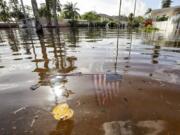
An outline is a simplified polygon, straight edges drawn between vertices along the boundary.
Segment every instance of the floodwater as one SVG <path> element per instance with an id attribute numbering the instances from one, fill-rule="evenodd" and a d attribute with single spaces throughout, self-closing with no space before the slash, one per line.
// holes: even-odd
<path id="1" fill-rule="evenodd" d="M 179 35 L 164 36 L 163 33 L 144 33 L 139 31 L 108 29 L 67 29 L 64 28 L 60 30 L 56 29 L 44 29 L 44 35 L 37 35 L 33 29 L 24 29 L 0 30 L 0 135 L 59 135 L 180 135 L 180 42 Z M 66 102 L 74 112 L 73 118 L 63 121 L 58 121 L 53 118 L 52 111 L 55 106 Z"/>

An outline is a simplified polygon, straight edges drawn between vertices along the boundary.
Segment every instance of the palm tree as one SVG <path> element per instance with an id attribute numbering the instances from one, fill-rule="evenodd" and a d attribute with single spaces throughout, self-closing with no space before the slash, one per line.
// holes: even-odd
<path id="1" fill-rule="evenodd" d="M 14 18 L 15 18 L 15 19 L 17 23 L 18 19 L 23 19 L 24 18 L 24 14 L 21 12 L 21 8 L 19 3 L 18 0 L 9 0 L 10 15 L 10 16 Z"/>
<path id="2" fill-rule="evenodd" d="M 58 26 L 58 22 L 57 13 L 57 0 L 54 0 L 53 3 L 53 12 L 54 22 L 55 26 Z"/>
<path id="3" fill-rule="evenodd" d="M 162 0 L 162 8 L 166 8 L 170 7 L 172 2 L 174 1 L 171 0 Z"/>
<path id="4" fill-rule="evenodd" d="M 36 0 L 31 0 L 31 1 L 33 12 L 34 15 L 36 20 L 39 20 L 39 15 L 38 8 Z"/>
<path id="5" fill-rule="evenodd" d="M 47 25 L 50 26 L 52 25 L 52 18 L 53 16 L 54 20 L 56 26 L 58 21 L 57 15 L 57 12 L 61 12 L 61 6 L 62 6 L 59 0 L 45 0 L 46 4 L 45 6 L 41 6 L 39 10 L 39 13 L 41 17 L 43 16 L 47 18 Z"/>
<path id="6" fill-rule="evenodd" d="M 128 22 L 130 27 L 132 27 L 133 20 L 134 18 L 134 14 L 132 13 L 130 13 L 128 17 L 128 21 L 130 22 Z"/>
<path id="7" fill-rule="evenodd" d="M 46 4 L 46 13 L 47 17 L 46 15 L 47 19 L 47 23 L 50 27 L 51 25 L 51 0 L 45 0 Z"/>
<path id="8" fill-rule="evenodd" d="M 150 8 L 149 7 L 145 13 L 146 16 L 148 14 L 151 13 L 152 9 Z"/>
<path id="9" fill-rule="evenodd" d="M 10 16 L 9 11 L 9 7 L 7 5 L 6 1 L 2 0 L 0 0 L 0 20 L 1 20 L 5 22 L 9 22 Z"/>
<path id="10" fill-rule="evenodd" d="M 76 7 L 77 5 L 77 3 L 67 2 L 69 3 L 65 4 L 63 9 L 64 11 L 64 17 L 67 19 L 72 19 L 73 21 L 79 17 L 80 16 L 78 12 L 79 10 L 80 9 Z"/>

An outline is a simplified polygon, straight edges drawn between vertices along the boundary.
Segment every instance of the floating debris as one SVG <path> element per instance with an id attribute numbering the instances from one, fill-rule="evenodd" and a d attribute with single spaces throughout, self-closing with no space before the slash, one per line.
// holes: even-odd
<path id="1" fill-rule="evenodd" d="M 166 85 L 164 83 L 160 81 L 160 86 L 163 87 Z"/>
<path id="2" fill-rule="evenodd" d="M 64 104 L 59 104 L 56 106 L 55 107 L 52 111 L 52 113 L 53 117 L 57 120 L 67 120 L 73 117 L 74 112 L 70 107 L 69 109 L 69 105 L 66 103 L 62 103 Z"/>
<path id="3" fill-rule="evenodd" d="M 34 116 L 34 117 L 31 123 L 30 127 L 32 128 L 39 116 L 38 115 Z"/>
<path id="4" fill-rule="evenodd" d="M 36 85 L 32 85 L 30 88 L 31 90 L 35 90 L 39 88 L 41 85 L 39 84 L 34 84 Z"/>
<path id="5" fill-rule="evenodd" d="M 26 109 L 26 107 L 22 107 L 18 109 L 13 112 L 15 114 L 22 110 Z"/>
<path id="6" fill-rule="evenodd" d="M 76 101 L 76 105 L 78 108 L 81 104 L 81 103 L 80 100 Z"/>
<path id="7" fill-rule="evenodd" d="M 68 98 L 71 94 L 75 94 L 72 90 L 68 90 L 66 89 L 63 94 L 64 97 Z"/>

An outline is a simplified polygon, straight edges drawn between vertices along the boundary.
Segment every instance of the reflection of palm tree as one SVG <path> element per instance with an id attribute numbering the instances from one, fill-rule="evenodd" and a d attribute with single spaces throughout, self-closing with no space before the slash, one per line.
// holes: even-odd
<path id="1" fill-rule="evenodd" d="M 91 39 L 91 40 L 87 42 L 95 42 L 98 40 L 96 39 L 101 39 L 103 35 L 104 37 L 106 33 L 104 33 L 101 31 L 99 30 L 101 29 L 97 29 L 95 30 L 91 28 L 86 32 L 86 37 L 87 39 Z"/>
<path id="2" fill-rule="evenodd" d="M 49 135 L 71 135 L 72 129 L 73 131 L 74 124 L 73 120 L 65 120 L 67 121 L 62 121 L 58 122 L 58 123 L 55 130 L 51 131 Z"/>
<path id="3" fill-rule="evenodd" d="M 32 35 L 31 37 L 31 31 L 28 30 L 30 29 L 22 29 L 21 32 L 22 32 L 20 36 L 22 41 L 23 41 L 23 45 L 22 43 L 24 50 L 25 48 L 26 54 L 30 55 L 31 53 L 30 49 L 31 49 L 29 42 L 28 44 L 27 42 L 30 36 L 31 39 Z M 31 41 L 31 43 L 32 43 L 32 42 Z"/>
<path id="4" fill-rule="evenodd" d="M 18 52 L 19 50 L 18 42 L 19 43 L 17 36 L 16 38 L 16 33 L 13 32 L 15 31 L 11 29 L 6 31 L 7 32 L 9 45 L 10 45 L 13 52 Z"/>
<path id="5" fill-rule="evenodd" d="M 39 36 L 40 44 L 41 46 L 41 50 L 44 62 L 44 69 L 39 70 L 39 72 L 40 70 L 39 75 L 42 81 L 45 79 L 46 75 L 46 74 L 49 70 L 48 63 L 49 65 L 49 61 L 46 49 L 44 41 L 43 37 L 44 38 L 43 36 Z"/>
<path id="6" fill-rule="evenodd" d="M 61 73 L 68 73 L 72 71 L 76 68 L 73 64 L 74 64 L 74 61 L 78 58 L 72 57 L 67 57 L 65 53 L 66 49 L 65 51 L 65 47 L 63 43 L 61 43 L 59 32 L 59 31 L 57 28 L 56 31 L 55 30 L 57 36 L 56 37 L 55 39 L 54 36 L 53 31 L 50 32 L 52 32 L 51 35 L 52 43 L 54 50 L 54 54 L 55 60 L 56 70 Z M 67 66 L 67 61 L 70 64 L 68 65 Z M 55 42 L 56 40 L 56 44 Z"/>
<path id="7" fill-rule="evenodd" d="M 74 65 L 74 61 L 78 59 L 75 57 L 67 57 L 65 53 L 66 51 L 66 49 L 64 45 L 66 44 L 62 44 L 60 38 L 59 31 L 58 30 L 60 29 L 56 29 L 57 38 L 57 42 L 60 50 L 60 55 L 59 55 L 61 59 L 61 69 L 59 69 L 59 72 L 62 73 L 68 73 L 72 71 L 76 68 Z M 69 63 L 69 65 L 66 64 Z M 76 38 L 75 41 L 76 43 Z"/>
<path id="8" fill-rule="evenodd" d="M 67 36 L 68 42 L 72 43 L 71 44 L 70 46 L 72 47 L 76 47 L 76 43 L 79 42 L 79 30 L 74 28 L 72 28 L 71 30 L 70 28 L 69 34 Z"/>

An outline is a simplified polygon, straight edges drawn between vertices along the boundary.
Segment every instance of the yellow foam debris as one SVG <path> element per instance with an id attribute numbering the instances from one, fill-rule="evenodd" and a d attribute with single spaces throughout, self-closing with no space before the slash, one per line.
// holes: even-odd
<path id="1" fill-rule="evenodd" d="M 70 107 L 69 109 L 69 105 L 66 103 L 62 103 L 64 104 L 59 104 L 53 108 L 52 112 L 53 116 L 56 120 L 65 120 L 69 119 L 73 117 L 74 112 Z"/>

